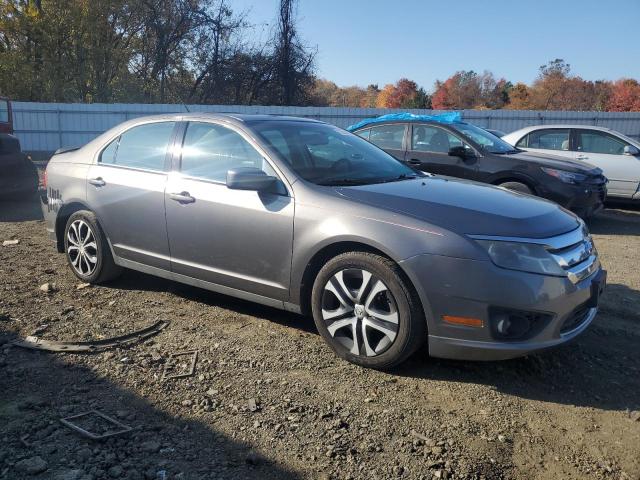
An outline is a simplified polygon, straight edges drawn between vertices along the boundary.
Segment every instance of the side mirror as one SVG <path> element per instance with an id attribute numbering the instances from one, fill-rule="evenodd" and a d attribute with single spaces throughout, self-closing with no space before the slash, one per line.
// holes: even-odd
<path id="1" fill-rule="evenodd" d="M 464 160 L 468 159 L 475 158 L 475 154 L 472 149 L 468 149 L 464 146 L 454 146 L 449 149 L 448 155 L 458 157 Z"/>
<path id="2" fill-rule="evenodd" d="M 251 167 L 243 167 L 239 168 L 231 169 L 227 172 L 226 184 L 229 189 L 258 191 L 258 192 L 271 189 L 277 184 L 278 180 L 276 177 L 270 176 L 260 169 Z"/>
<path id="3" fill-rule="evenodd" d="M 640 154 L 640 149 L 632 145 L 628 145 L 624 147 L 623 154 L 626 155 L 635 156 Z"/>

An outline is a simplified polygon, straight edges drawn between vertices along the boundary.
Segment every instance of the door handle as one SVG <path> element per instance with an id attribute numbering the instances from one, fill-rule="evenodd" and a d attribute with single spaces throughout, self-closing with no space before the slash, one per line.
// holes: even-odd
<path id="1" fill-rule="evenodd" d="M 106 182 L 101 178 L 103 177 L 99 177 L 95 178 L 89 179 L 89 183 L 97 187 L 101 187 L 106 185 Z"/>
<path id="2" fill-rule="evenodd" d="M 411 159 L 407 161 L 409 164 L 418 166 L 421 165 L 422 162 L 420 160 L 416 159 Z"/>
<path id="3" fill-rule="evenodd" d="M 190 195 L 189 192 L 183 191 L 184 192 L 176 193 L 171 193 L 169 194 L 169 198 L 180 203 L 193 203 L 195 202 L 195 198 Z"/>
<path id="4" fill-rule="evenodd" d="M 587 160 L 589 157 L 587 155 L 581 154 L 576 156 L 576 159 L 583 160 Z"/>

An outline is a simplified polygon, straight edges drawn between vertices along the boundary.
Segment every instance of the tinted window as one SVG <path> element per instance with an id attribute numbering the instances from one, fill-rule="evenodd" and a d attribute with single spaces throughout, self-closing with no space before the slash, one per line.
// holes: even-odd
<path id="1" fill-rule="evenodd" d="M 175 123 L 171 122 L 159 122 L 137 126 L 123 133 L 106 147 L 101 154 L 100 163 L 127 167 L 161 171 L 164 170 L 166 154 Z"/>
<path id="2" fill-rule="evenodd" d="M 427 125 L 414 125 L 412 137 L 412 150 L 417 151 L 423 151 L 441 153 L 448 153 L 451 147 L 458 146 L 463 146 L 463 142 L 456 136 L 441 128 Z"/>
<path id="3" fill-rule="evenodd" d="M 355 132 L 354 133 L 362 138 L 366 139 L 364 140 L 369 140 L 370 133 L 370 129 L 366 129 L 362 130 Z"/>
<path id="4" fill-rule="evenodd" d="M 401 163 L 388 154 L 359 137 L 334 126 L 318 123 L 290 121 L 261 121 L 253 124 L 252 128 L 261 136 L 264 141 L 273 145 L 272 139 L 284 140 L 288 148 L 277 148 L 283 161 L 287 163 L 303 179 L 321 185 L 356 185 L 401 180 L 416 176 L 416 172 Z"/>
<path id="5" fill-rule="evenodd" d="M 546 129 L 532 132 L 524 138 L 519 141 L 517 145 L 519 147 L 554 150 L 560 150 L 569 151 L 569 129 Z"/>
<path id="6" fill-rule="evenodd" d="M 402 148 L 405 126 L 404 124 L 392 124 L 390 125 L 384 125 L 371 128 L 370 133 L 369 141 L 383 149 L 394 149 L 401 150 Z"/>
<path id="7" fill-rule="evenodd" d="M 578 150 L 583 152 L 594 153 L 620 155 L 624 153 L 624 148 L 627 144 L 621 140 L 602 132 L 592 131 L 578 131 L 577 140 Z"/>
<path id="8" fill-rule="evenodd" d="M 234 168 L 249 167 L 258 168 L 271 175 L 276 174 L 260 153 L 239 134 L 233 130 L 217 124 L 208 123 L 190 122 L 187 129 L 182 150 L 181 170 L 185 175 L 222 182 L 226 182 L 227 171 Z"/>
<path id="9" fill-rule="evenodd" d="M 8 121 L 8 102 L 5 100 L 0 100 L 0 122 L 5 123 L 9 122 Z"/>

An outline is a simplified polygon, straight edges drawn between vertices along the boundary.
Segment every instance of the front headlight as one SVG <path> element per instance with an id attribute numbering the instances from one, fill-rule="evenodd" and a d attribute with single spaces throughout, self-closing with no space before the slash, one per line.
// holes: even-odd
<path id="1" fill-rule="evenodd" d="M 565 183 L 574 184 L 579 184 L 585 181 L 588 175 L 568 171 L 550 168 L 545 167 L 541 167 L 543 172 L 560 180 Z"/>
<path id="2" fill-rule="evenodd" d="M 488 253 L 491 259 L 497 266 L 508 269 L 555 276 L 565 276 L 565 272 L 547 250 L 542 245 L 523 243 L 502 241 L 486 240 L 477 240 L 478 244 L 484 247 Z"/>

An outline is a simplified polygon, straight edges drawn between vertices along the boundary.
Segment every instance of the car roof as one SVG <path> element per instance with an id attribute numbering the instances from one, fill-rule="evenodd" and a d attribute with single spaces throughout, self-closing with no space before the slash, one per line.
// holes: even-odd
<path id="1" fill-rule="evenodd" d="M 464 125 L 469 123 L 467 122 L 444 122 L 433 120 L 406 119 L 405 120 L 399 119 L 391 120 L 375 123 L 368 124 L 358 128 L 353 131 L 357 131 L 378 126 L 389 124 L 426 124 L 442 126 L 449 126 Z"/>
<path id="2" fill-rule="evenodd" d="M 580 124 L 544 124 L 542 125 L 528 126 L 510 133 L 509 135 L 516 133 L 524 133 L 542 129 L 587 129 L 603 131 L 610 132 L 614 132 L 614 130 L 610 128 L 606 127 L 590 125 Z"/>
<path id="3" fill-rule="evenodd" d="M 162 114 L 138 117 L 132 119 L 132 123 L 143 122 L 156 119 L 169 120 L 179 120 L 186 121 L 198 119 L 225 120 L 234 123 L 238 123 L 247 124 L 255 122 L 272 121 L 295 121 L 313 123 L 324 123 L 317 120 L 308 118 L 281 115 L 261 114 L 220 113 L 204 112 L 185 112 L 179 113 Z"/>

